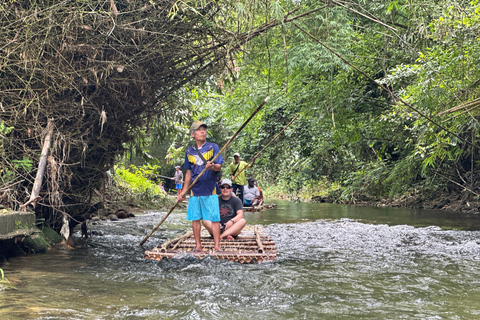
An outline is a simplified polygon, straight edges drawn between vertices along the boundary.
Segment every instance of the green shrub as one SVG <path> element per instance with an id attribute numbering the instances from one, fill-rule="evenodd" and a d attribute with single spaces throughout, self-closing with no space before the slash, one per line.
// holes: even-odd
<path id="1" fill-rule="evenodd" d="M 115 172 L 116 172 L 115 180 L 118 186 L 121 190 L 120 193 L 134 201 L 140 201 L 144 207 L 155 207 L 159 205 L 167 205 L 170 201 L 167 197 L 165 192 L 161 190 L 159 186 L 153 181 L 148 178 L 155 177 L 155 172 L 156 168 L 151 166 L 146 166 L 138 167 L 132 164 L 128 169 L 121 167 L 116 168 Z"/>

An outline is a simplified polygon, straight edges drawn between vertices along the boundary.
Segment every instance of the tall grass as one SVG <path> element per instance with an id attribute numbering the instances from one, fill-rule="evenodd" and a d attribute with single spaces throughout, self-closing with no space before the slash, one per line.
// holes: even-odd
<path id="1" fill-rule="evenodd" d="M 7 278 L 6 280 L 3 269 L 0 268 L 0 291 L 3 290 L 10 288 L 11 289 L 16 289 L 11 283 Z"/>

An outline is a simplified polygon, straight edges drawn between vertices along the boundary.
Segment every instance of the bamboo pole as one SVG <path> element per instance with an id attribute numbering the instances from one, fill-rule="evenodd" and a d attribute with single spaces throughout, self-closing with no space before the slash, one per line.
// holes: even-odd
<path id="1" fill-rule="evenodd" d="M 171 177 L 169 177 L 161 175 L 156 175 L 159 177 L 168 179 L 173 180 L 173 178 Z"/>
<path id="2" fill-rule="evenodd" d="M 264 253 L 264 248 L 262 243 L 260 234 L 257 226 L 255 226 L 254 231 L 255 235 L 255 239 L 258 247 L 258 253 Z"/>
<path id="3" fill-rule="evenodd" d="M 188 231 L 188 232 L 164 243 L 162 245 L 160 249 L 161 252 L 166 252 L 167 249 L 170 245 L 175 243 L 174 250 L 178 245 L 179 243 L 193 234 L 193 231 Z"/>
<path id="4" fill-rule="evenodd" d="M 277 139 L 279 135 L 293 123 L 299 116 L 299 114 L 298 114 L 277 134 L 265 147 L 256 154 L 248 164 L 244 167 L 233 177 L 232 182 L 237 178 L 239 174 L 245 170 L 246 168 L 250 167 L 253 162 L 258 156 L 261 152 L 265 150 L 273 141 Z"/>
<path id="5" fill-rule="evenodd" d="M 215 156 L 210 161 L 213 163 L 218 157 L 228 146 L 236 137 L 250 121 L 261 109 L 269 99 L 268 95 L 260 105 L 237 131 Z M 140 245 L 143 245 L 151 235 L 155 232 L 171 213 L 174 209 L 181 201 L 177 199 L 177 201 L 163 218 L 152 230 L 140 243 Z M 197 177 L 190 185 L 185 192 L 185 195 L 189 193 L 195 184 L 204 173 L 206 172 L 207 168 L 205 167 L 200 173 Z"/>

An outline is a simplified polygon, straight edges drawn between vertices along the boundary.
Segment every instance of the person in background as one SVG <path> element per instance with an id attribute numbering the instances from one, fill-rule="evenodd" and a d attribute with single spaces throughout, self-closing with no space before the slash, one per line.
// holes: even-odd
<path id="1" fill-rule="evenodd" d="M 255 179 L 253 178 L 249 178 L 247 187 L 244 190 L 244 204 L 246 207 L 250 207 L 257 206 L 258 204 L 258 199 L 260 195 L 258 188 L 254 185 Z"/>
<path id="2" fill-rule="evenodd" d="M 180 169 L 180 166 L 177 166 L 175 167 L 176 171 L 173 178 L 169 178 L 172 180 L 175 180 L 175 187 L 177 192 L 177 196 L 181 193 L 182 189 L 183 179 L 183 173 Z"/>
<path id="3" fill-rule="evenodd" d="M 223 160 L 220 154 L 213 163 L 211 161 L 220 151 L 217 144 L 206 141 L 207 133 L 207 127 L 202 121 L 196 121 L 191 124 L 190 132 L 192 137 L 195 141 L 194 145 L 187 148 L 185 155 L 184 168 L 187 170 L 185 176 L 185 181 L 182 192 L 177 197 L 179 202 L 185 199 L 187 190 L 191 184 L 205 168 L 207 169 L 191 189 L 187 212 L 187 220 L 192 222 L 192 228 L 196 245 L 194 252 L 198 252 L 202 251 L 201 236 L 201 220 L 211 222 L 211 229 L 214 240 L 214 251 L 220 250 L 220 218 L 218 197 L 216 191 L 215 172 L 221 171 Z"/>
<path id="4" fill-rule="evenodd" d="M 165 189 L 164 188 L 161 180 L 160 179 L 158 186 L 164 194 L 165 193 L 166 193 Z"/>
<path id="5" fill-rule="evenodd" d="M 243 216 L 243 205 L 239 198 L 232 196 L 232 182 L 228 179 L 223 179 L 219 186 L 221 193 L 218 197 L 220 212 L 220 239 L 233 240 L 242 230 L 246 226 L 246 221 Z M 211 221 L 203 221 L 203 224 L 208 231 L 212 234 L 211 225 Z"/>
<path id="6" fill-rule="evenodd" d="M 254 181 L 254 185 L 258 188 L 259 193 L 258 204 L 257 204 L 258 206 L 262 205 L 264 200 L 263 197 L 263 193 L 260 187 L 258 187 L 258 185 L 257 181 Z"/>
<path id="7" fill-rule="evenodd" d="M 240 161 L 240 154 L 235 152 L 234 157 L 234 161 L 229 167 L 229 172 L 231 176 L 232 183 L 233 189 L 233 193 L 238 196 L 243 204 L 244 198 L 244 187 L 246 184 L 245 169 L 248 168 L 248 164 L 244 161 Z M 255 159 L 250 167 L 253 166 Z M 238 175 L 235 179 L 235 177 L 238 173 Z"/>

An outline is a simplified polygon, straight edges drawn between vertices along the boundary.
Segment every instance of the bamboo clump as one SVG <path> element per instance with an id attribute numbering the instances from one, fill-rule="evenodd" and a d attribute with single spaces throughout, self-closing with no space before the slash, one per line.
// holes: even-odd
<path id="1" fill-rule="evenodd" d="M 39 194 L 34 191 L 35 201 L 60 219 L 67 210 L 72 218 L 83 219 L 77 216 L 79 206 L 90 203 L 95 190 L 103 190 L 108 178 L 106 173 L 125 151 L 124 144 L 132 143 L 138 131 L 150 124 L 175 121 L 176 110 L 184 107 L 174 93 L 188 83 L 202 83 L 213 75 L 222 75 L 231 56 L 241 45 L 233 33 L 221 28 L 212 29 L 220 13 L 214 1 L 193 10 L 171 10 L 178 3 L 173 0 L 162 1 L 161 5 L 146 1 L 59 1 L 44 1 L 16 0 L 12 1 L 0 1 L 0 76 L 0 125 L 10 128 L 0 144 L 0 168 L 20 175 L 14 179 L 27 181 L 29 185 L 4 182 L 11 188 L 9 192 L 13 209 L 28 202 L 33 181 L 40 181 L 34 170 L 18 171 L 18 161 L 32 160 L 31 168 L 37 168 L 42 150 L 42 138 L 49 119 L 54 119 L 55 133 L 51 135 L 50 156 L 43 167 L 46 171 Z M 215 44 L 212 40 L 212 31 L 215 35 Z"/>

